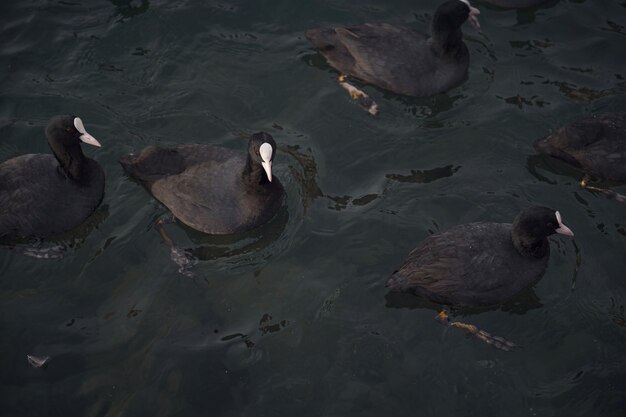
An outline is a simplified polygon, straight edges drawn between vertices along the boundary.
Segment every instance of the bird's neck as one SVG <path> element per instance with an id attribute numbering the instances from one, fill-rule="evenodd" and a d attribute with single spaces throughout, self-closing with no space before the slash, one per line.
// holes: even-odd
<path id="1" fill-rule="evenodd" d="M 82 152 L 80 144 L 76 144 L 67 146 L 49 144 L 62 169 L 66 176 L 75 181 L 81 183 L 87 180 L 86 175 L 86 167 L 88 160 Z"/>
<path id="2" fill-rule="evenodd" d="M 533 237 L 518 230 L 513 229 L 511 235 L 513 244 L 516 249 L 522 256 L 529 257 L 541 258 L 549 253 L 549 243 L 546 237 L 536 238 L 538 237 Z"/>
<path id="3" fill-rule="evenodd" d="M 432 26 L 432 30 L 431 41 L 434 48 L 440 53 L 445 54 L 454 52 L 463 46 L 463 39 L 462 32 L 460 27 L 452 28 L 448 25 L 439 24 L 435 21 Z"/>
<path id="4" fill-rule="evenodd" d="M 253 161 L 249 154 L 242 174 L 243 181 L 247 183 L 253 185 L 261 185 L 269 183 L 263 167 L 259 164 Z"/>

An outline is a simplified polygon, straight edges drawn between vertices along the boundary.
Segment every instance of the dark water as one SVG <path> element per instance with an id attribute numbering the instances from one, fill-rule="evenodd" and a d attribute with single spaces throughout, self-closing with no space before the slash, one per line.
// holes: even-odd
<path id="1" fill-rule="evenodd" d="M 42 131 L 50 115 L 75 112 L 104 147 L 85 150 L 103 165 L 108 175 L 104 205 L 86 227 L 65 239 L 73 247 L 61 261 L 37 261 L 13 251 L 0 251 L 0 414 L 4 416 L 474 416 L 624 416 L 626 411 L 626 260 L 626 207 L 577 187 L 582 173 L 548 159 L 533 157 L 532 141 L 569 121 L 594 111 L 626 111 L 626 3 L 620 0 L 554 1 L 533 11 L 503 11 L 480 4 L 483 33 L 464 28 L 471 55 L 470 80 L 450 93 L 428 99 L 409 99 L 367 88 L 382 109 L 379 119 L 370 118 L 334 83 L 335 74 L 307 44 L 302 31 L 315 25 L 383 21 L 426 27 L 438 2 L 322 0 L 147 1 L 3 1 L 1 5 L 0 160 L 27 152 L 49 152 Z M 482 220 L 509 221 L 529 202 L 558 208 L 577 238 L 553 238 L 549 269 L 537 287 L 502 308 L 458 317 L 524 346 L 513 353 L 504 353 L 434 322 L 435 310 L 409 297 L 387 297 L 383 281 L 422 238 L 459 223 Z M 154 143 L 213 143 L 243 150 L 247 133 L 268 130 L 281 146 L 274 168 L 288 191 L 287 208 L 274 222 L 246 236 L 209 238 L 172 224 L 166 228 L 181 246 L 194 247 L 202 259 L 192 279 L 179 274 L 153 224 L 166 211 L 141 188 L 123 176 L 116 157 Z M 51 357 L 46 370 L 29 367 L 26 354 Z"/>

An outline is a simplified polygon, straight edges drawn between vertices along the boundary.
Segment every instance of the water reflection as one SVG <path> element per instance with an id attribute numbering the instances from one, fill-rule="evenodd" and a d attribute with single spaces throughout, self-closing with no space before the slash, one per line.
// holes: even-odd
<path id="1" fill-rule="evenodd" d="M 476 308 L 460 308 L 453 306 L 445 306 L 453 316 L 467 316 L 474 315 L 489 311 L 501 310 L 505 312 L 522 315 L 531 310 L 540 308 L 544 305 L 531 287 L 510 300 L 502 304 L 490 307 Z M 434 303 L 422 297 L 417 296 L 413 294 L 393 291 L 389 291 L 385 296 L 385 306 L 389 308 L 400 309 L 428 309 L 437 312 L 441 311 L 443 305 Z"/>
<path id="2" fill-rule="evenodd" d="M 349 195 L 338 196 L 324 195 L 329 199 L 331 203 L 328 207 L 330 209 L 340 211 L 349 207 L 350 205 L 359 207 L 367 205 L 388 192 L 390 183 L 394 181 L 398 182 L 420 184 L 428 183 L 454 175 L 462 166 L 449 165 L 444 167 L 439 167 L 428 170 L 411 170 L 410 175 L 398 174 L 386 174 L 385 177 L 389 180 L 383 189 L 380 194 L 374 193 L 367 194 L 357 197 L 353 197 Z"/>
<path id="3" fill-rule="evenodd" d="M 449 93 L 444 93 L 429 97 L 412 97 L 396 95 L 387 91 L 381 90 L 384 98 L 397 101 L 405 106 L 405 112 L 420 119 L 427 119 L 425 120 L 419 120 L 428 128 L 440 128 L 446 126 L 442 121 L 432 120 L 428 120 L 431 118 L 452 109 L 468 96 L 461 94 L 452 95 Z"/>
<path id="4" fill-rule="evenodd" d="M 221 258 L 230 258 L 250 253 L 257 253 L 269 247 L 279 240 L 287 226 L 289 218 L 287 207 L 284 204 L 275 217 L 269 222 L 251 231 L 242 234 L 226 235 L 208 235 L 197 231 L 179 222 L 176 223 L 186 234 L 189 239 L 198 246 L 186 248 L 197 260 L 205 261 L 214 260 Z"/>
<path id="5" fill-rule="evenodd" d="M 547 81 L 543 84 L 551 84 L 558 87 L 559 91 L 571 99 L 576 101 L 589 102 L 618 92 L 614 89 L 596 90 L 584 87 L 579 87 L 571 83 L 555 81 Z"/>
<path id="6" fill-rule="evenodd" d="M 536 11 L 533 9 L 524 9 L 522 10 L 518 10 L 516 14 L 516 25 L 518 26 L 527 25 L 533 23 L 536 19 Z"/>
<path id="7" fill-rule="evenodd" d="M 421 297 L 405 293 L 398 293 L 391 291 L 385 296 L 386 300 L 386 307 L 395 308 L 407 308 L 411 309 L 422 308 L 438 311 L 438 315 L 434 315 L 434 319 L 441 324 L 459 329 L 498 349 L 509 352 L 517 348 L 516 344 L 500 336 L 496 336 L 472 324 L 454 320 L 454 316 L 465 316 L 477 314 L 488 311 L 493 311 L 500 308 L 505 312 L 517 314 L 523 314 L 532 309 L 543 307 L 533 290 L 529 289 L 515 297 L 515 299 L 501 305 L 491 307 L 471 308 L 460 308 L 453 306 L 442 306 L 431 302 Z M 409 296 L 417 300 L 413 300 L 405 296 Z"/>
<path id="8" fill-rule="evenodd" d="M 393 174 L 386 174 L 386 178 L 399 182 L 410 183 L 428 183 L 454 175 L 462 166 L 447 165 L 447 166 L 426 170 L 411 170 L 411 175 Z"/>
<path id="9" fill-rule="evenodd" d="M 579 169 L 558 159 L 542 154 L 534 154 L 527 157 L 527 169 L 532 175 L 540 181 L 553 185 L 557 185 L 557 181 L 549 178 L 541 173 L 540 171 L 547 171 L 560 176 L 567 176 L 578 182 L 584 177 L 584 173 Z"/>
<path id="10" fill-rule="evenodd" d="M 521 109 L 525 106 L 533 106 L 542 107 L 551 104 L 539 96 L 534 96 L 527 98 L 518 94 L 517 95 L 508 97 L 504 97 L 496 95 L 497 98 L 503 100 L 506 104 L 511 104 Z"/>
<path id="11" fill-rule="evenodd" d="M 103 204 L 80 225 L 72 230 L 50 237 L 44 240 L 33 238 L 23 238 L 8 236 L 4 236 L 0 237 L 0 248 L 10 249 L 27 248 L 32 245 L 41 246 L 43 254 L 47 245 L 51 244 L 60 251 L 58 256 L 62 257 L 64 252 L 68 249 L 78 249 L 83 244 L 90 234 L 100 226 L 109 217 L 109 208 L 107 204 Z"/>
<path id="12" fill-rule="evenodd" d="M 486 7 L 498 10 L 507 10 L 516 9 L 516 26 L 528 25 L 536 21 L 537 10 L 548 8 L 552 7 L 560 2 L 560 0 L 537 0 L 531 1 L 523 0 L 519 1 L 513 0 L 479 0 L 481 8 L 487 5 L 489 6 Z"/>
<path id="13" fill-rule="evenodd" d="M 626 204 L 626 196 L 616 192 L 608 188 L 613 186 L 622 185 L 622 183 L 612 181 L 602 180 L 590 174 L 559 159 L 544 154 L 527 156 L 527 167 L 530 173 L 540 181 L 553 185 L 559 184 L 556 180 L 551 179 L 541 174 L 540 170 L 548 171 L 557 175 L 569 177 L 573 179 L 579 184 L 581 188 L 590 193 L 604 195 L 607 199 Z M 585 206 L 590 205 L 577 192 L 574 197 Z"/>
<path id="14" fill-rule="evenodd" d="M 499 9 L 519 9 L 519 11 L 533 11 L 540 7 L 544 7 L 553 6 L 561 0 L 477 0 L 482 5 L 488 5 L 492 8 Z"/>
<path id="15" fill-rule="evenodd" d="M 331 8 L 337 10 L 350 13 L 350 14 L 355 15 L 364 13 L 368 15 L 375 13 L 380 13 L 385 11 L 386 9 L 383 5 L 374 3 L 364 2 L 365 1 L 356 2 L 341 0 L 323 0 L 322 3 Z"/>
<path id="16" fill-rule="evenodd" d="M 623 304 L 618 305 L 613 297 L 610 297 L 611 304 L 608 310 L 611 321 L 619 326 L 626 328 L 626 318 L 624 313 L 625 311 Z"/>
<path id="17" fill-rule="evenodd" d="M 132 18 L 146 12 L 149 8 L 150 4 L 150 0 L 109 0 L 116 8 L 116 15 L 121 16 L 120 20 Z"/>
<path id="18" fill-rule="evenodd" d="M 300 167 L 299 170 L 292 165 L 288 166 L 293 177 L 299 185 L 302 195 L 302 203 L 305 215 L 313 200 L 319 197 L 324 196 L 316 180 L 318 173 L 317 167 L 314 158 L 312 154 L 306 154 L 301 151 L 299 145 L 285 145 L 279 144 L 279 150 L 288 154 L 295 160 Z"/>

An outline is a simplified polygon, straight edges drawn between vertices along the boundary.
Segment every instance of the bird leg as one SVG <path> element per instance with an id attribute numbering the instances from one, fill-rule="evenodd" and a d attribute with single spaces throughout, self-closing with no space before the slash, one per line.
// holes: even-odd
<path id="1" fill-rule="evenodd" d="M 175 245 L 173 241 L 164 229 L 164 224 L 174 223 L 175 219 L 171 213 L 169 216 L 163 217 L 157 220 L 155 226 L 165 243 L 170 247 L 170 258 L 179 267 L 178 272 L 188 277 L 193 277 L 194 273 L 192 270 L 193 266 L 197 264 L 198 260 L 193 256 L 189 250 L 183 249 Z"/>
<path id="2" fill-rule="evenodd" d="M 492 335 L 489 333 L 473 325 L 460 322 L 451 322 L 447 313 L 443 310 L 434 318 L 438 321 L 445 325 L 460 329 L 472 335 L 486 343 L 491 345 L 498 349 L 505 351 L 512 351 L 516 346 L 515 344 L 501 337 Z"/>
<path id="3" fill-rule="evenodd" d="M 169 247 L 174 245 L 172 240 L 166 232 L 163 226 L 166 224 L 171 224 L 175 222 L 175 217 L 171 213 L 168 215 L 160 218 L 155 222 L 155 227 L 165 242 Z"/>
<path id="4" fill-rule="evenodd" d="M 618 193 L 612 190 L 591 186 L 589 184 L 590 179 L 589 176 L 585 175 L 579 184 L 581 188 L 586 189 L 600 193 L 605 195 L 608 199 L 615 200 L 621 203 L 626 204 L 626 196 Z"/>
<path id="5" fill-rule="evenodd" d="M 342 74 L 338 77 L 338 81 L 340 85 L 349 93 L 352 99 L 357 100 L 357 103 L 366 111 L 373 116 L 376 116 L 379 112 L 377 103 L 363 91 L 354 86 L 346 81 L 347 76 Z"/>

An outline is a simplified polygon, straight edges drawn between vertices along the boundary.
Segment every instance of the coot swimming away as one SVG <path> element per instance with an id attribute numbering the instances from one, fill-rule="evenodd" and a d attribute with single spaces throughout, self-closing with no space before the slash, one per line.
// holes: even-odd
<path id="1" fill-rule="evenodd" d="M 467 19 L 478 28 L 478 10 L 471 6 L 468 0 L 448 0 L 438 7 L 433 18 L 430 37 L 408 28 L 384 23 L 370 23 L 346 27 L 318 28 L 307 30 L 304 35 L 326 58 L 330 65 L 342 73 L 362 80 L 368 83 L 399 94 L 418 97 L 428 96 L 444 92 L 466 81 L 469 63 L 469 52 L 462 38 L 461 26 Z"/>
<path id="2" fill-rule="evenodd" d="M 53 154 L 26 154 L 11 159 L 0 164 L 0 237 L 22 238 L 31 237 L 43 238 L 63 233 L 77 227 L 93 213 L 100 204 L 104 195 L 105 176 L 101 166 L 95 161 L 85 156 L 81 148 L 81 142 L 100 147 L 100 143 L 85 130 L 83 123 L 79 117 L 67 115 L 59 115 L 51 118 L 46 129 L 46 136 Z"/>
<path id="3" fill-rule="evenodd" d="M 247 155 L 233 150 L 213 145 L 189 144 L 166 146 L 148 146 L 138 156 L 127 155 L 120 158 L 120 162 L 127 175 L 144 185 L 153 196 L 167 207 L 175 217 L 185 224 L 204 233 L 217 235 L 244 232 L 266 223 L 275 216 L 282 204 L 284 197 L 284 190 L 278 178 L 272 175 L 272 165 L 277 145 L 271 135 L 261 132 L 250 136 Z"/>
<path id="4" fill-rule="evenodd" d="M 512 224 L 504 223 L 471 223 L 454 227 L 446 232 L 429 237 L 413 250 L 400 268 L 391 275 L 386 284 L 391 290 L 410 292 L 437 303 L 462 307 L 480 307 L 496 305 L 507 301 L 525 289 L 538 282 L 544 273 L 548 262 L 550 249 L 547 237 L 555 233 L 573 236 L 572 231 L 563 224 L 559 212 L 548 208 L 535 206 L 521 211 Z"/>
<path id="5" fill-rule="evenodd" d="M 588 174 L 601 180 L 626 181 L 626 112 L 618 112 L 614 113 L 604 113 L 585 117 L 559 129 L 554 133 L 535 142 L 534 146 L 537 151 L 562 160 L 584 170 Z"/>

